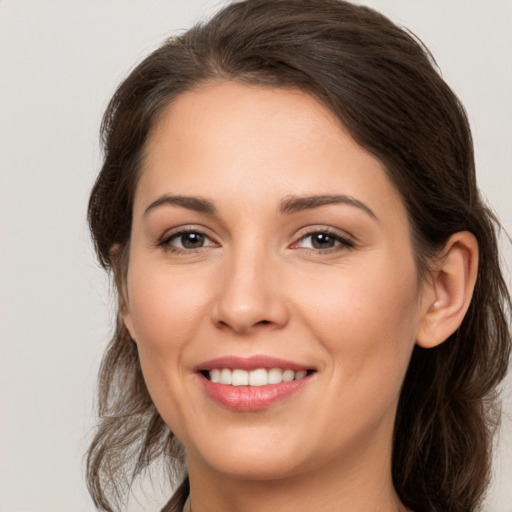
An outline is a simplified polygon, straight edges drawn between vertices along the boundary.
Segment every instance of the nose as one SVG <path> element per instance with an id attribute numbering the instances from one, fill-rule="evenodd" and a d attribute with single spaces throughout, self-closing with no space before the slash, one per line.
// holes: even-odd
<path id="1" fill-rule="evenodd" d="M 276 329 L 284 327 L 289 322 L 289 308 L 285 299 L 283 283 L 279 276 L 279 265 L 272 258 L 261 251 L 257 254 L 253 251 L 241 251 L 227 260 L 218 281 L 217 296 L 213 306 L 212 315 L 212 320 L 218 328 L 229 330 L 241 335 L 247 335 L 262 328 L 269 329 Z"/>

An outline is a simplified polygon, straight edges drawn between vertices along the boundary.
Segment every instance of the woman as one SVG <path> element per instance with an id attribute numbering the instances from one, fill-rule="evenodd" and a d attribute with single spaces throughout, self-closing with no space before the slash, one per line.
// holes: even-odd
<path id="1" fill-rule="evenodd" d="M 181 484 L 164 511 L 296 510 L 476 511 L 488 483 L 492 434 L 498 419 L 495 389 L 506 373 L 511 343 L 506 314 L 511 302 L 500 270 L 495 237 L 496 221 L 483 204 L 476 187 L 471 137 L 464 109 L 433 67 L 431 55 L 418 41 L 373 10 L 337 0 L 252 0 L 229 5 L 208 22 L 168 41 L 144 60 L 119 87 L 107 110 L 102 130 L 106 158 L 90 198 L 89 221 L 101 264 L 114 273 L 119 299 L 117 327 L 100 372 L 100 424 L 88 456 L 88 482 L 98 508 L 112 511 L 123 484 L 161 457 Z"/>

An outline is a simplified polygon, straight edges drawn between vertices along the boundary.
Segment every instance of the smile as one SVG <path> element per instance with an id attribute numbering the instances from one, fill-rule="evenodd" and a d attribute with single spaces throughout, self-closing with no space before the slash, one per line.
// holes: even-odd
<path id="1" fill-rule="evenodd" d="M 295 371 L 290 369 L 270 368 L 272 369 L 259 368 L 251 371 L 247 371 L 242 369 L 234 369 L 225 368 L 221 369 L 212 369 L 204 374 L 211 382 L 234 386 L 247 386 L 256 387 L 265 386 L 271 384 L 279 384 L 283 382 L 289 382 L 302 379 L 307 376 L 308 370 Z"/>
<path id="2" fill-rule="evenodd" d="M 265 409 L 297 393 L 315 380 L 317 370 L 302 364 L 266 356 L 254 356 L 247 358 L 228 356 L 205 362 L 195 368 L 204 390 L 209 397 L 222 406 L 232 410 L 243 411 L 257 411 Z"/>

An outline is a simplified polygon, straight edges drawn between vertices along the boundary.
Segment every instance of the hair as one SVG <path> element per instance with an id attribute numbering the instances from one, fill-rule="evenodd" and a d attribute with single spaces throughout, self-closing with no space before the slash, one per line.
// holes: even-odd
<path id="1" fill-rule="evenodd" d="M 358 6 L 342 0 L 250 0 L 231 3 L 206 22 L 166 41 L 138 65 L 120 85 L 106 110 L 101 129 L 104 163 L 90 196 L 88 218 L 100 265 L 113 273 L 122 308 L 130 238 L 134 194 L 149 136 L 167 106 L 182 93 L 222 80 L 304 91 L 328 107 L 339 119 L 357 143 L 383 162 L 407 209 L 418 273 L 422 280 L 428 277 L 429 265 L 453 233 L 468 230 L 477 238 L 479 250 L 478 277 L 469 309 L 459 329 L 443 344 L 428 350 L 415 347 L 401 392 L 393 438 L 392 473 L 395 490 L 403 503 L 413 511 L 466 512 L 479 508 L 489 481 L 493 434 L 499 422 L 498 385 L 507 372 L 511 341 L 509 323 L 510 297 L 501 271 L 497 245 L 498 221 L 483 203 L 477 189 L 471 132 L 463 106 L 441 77 L 431 54 L 416 37 L 368 7 Z M 156 411 L 145 385 L 135 343 L 131 339 L 118 311 L 116 328 L 100 367 L 98 397 L 99 426 L 88 452 L 87 473 L 89 489 L 98 509 L 112 511 L 136 477 L 155 460 L 162 459 L 175 478 L 185 478 L 165 510 L 179 510 L 189 490 L 182 446 Z"/>

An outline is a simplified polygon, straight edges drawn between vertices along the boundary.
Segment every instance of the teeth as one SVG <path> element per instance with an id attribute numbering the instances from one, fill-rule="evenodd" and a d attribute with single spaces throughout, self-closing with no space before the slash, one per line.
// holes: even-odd
<path id="1" fill-rule="evenodd" d="M 248 375 L 248 384 L 251 386 L 262 386 L 268 384 L 268 374 L 267 370 L 263 369 L 255 369 L 257 370 L 250 371 Z"/>
<path id="2" fill-rule="evenodd" d="M 290 369 L 283 371 L 283 380 L 284 382 L 288 382 L 293 381 L 295 376 L 295 372 L 292 370 L 288 370 Z"/>
<path id="3" fill-rule="evenodd" d="M 278 384 L 284 382 L 289 382 L 301 379 L 307 376 L 307 371 L 303 370 L 295 372 L 290 369 L 283 370 L 278 368 L 266 369 L 262 368 L 250 371 L 246 371 L 241 369 L 230 369 L 224 368 L 222 369 L 213 369 L 208 372 L 210 380 L 215 383 L 237 386 L 263 386 L 269 384 Z"/>
<path id="4" fill-rule="evenodd" d="M 283 372 L 282 370 L 277 368 L 273 368 L 273 369 L 268 370 L 268 384 L 277 384 L 282 382 L 283 380 Z"/>
<path id="5" fill-rule="evenodd" d="M 231 385 L 236 386 L 247 386 L 249 383 L 249 373 L 246 371 L 240 369 L 236 369 L 232 371 Z"/>
<path id="6" fill-rule="evenodd" d="M 230 385 L 232 382 L 232 374 L 231 370 L 227 369 L 222 369 L 220 372 L 220 383 Z"/>

